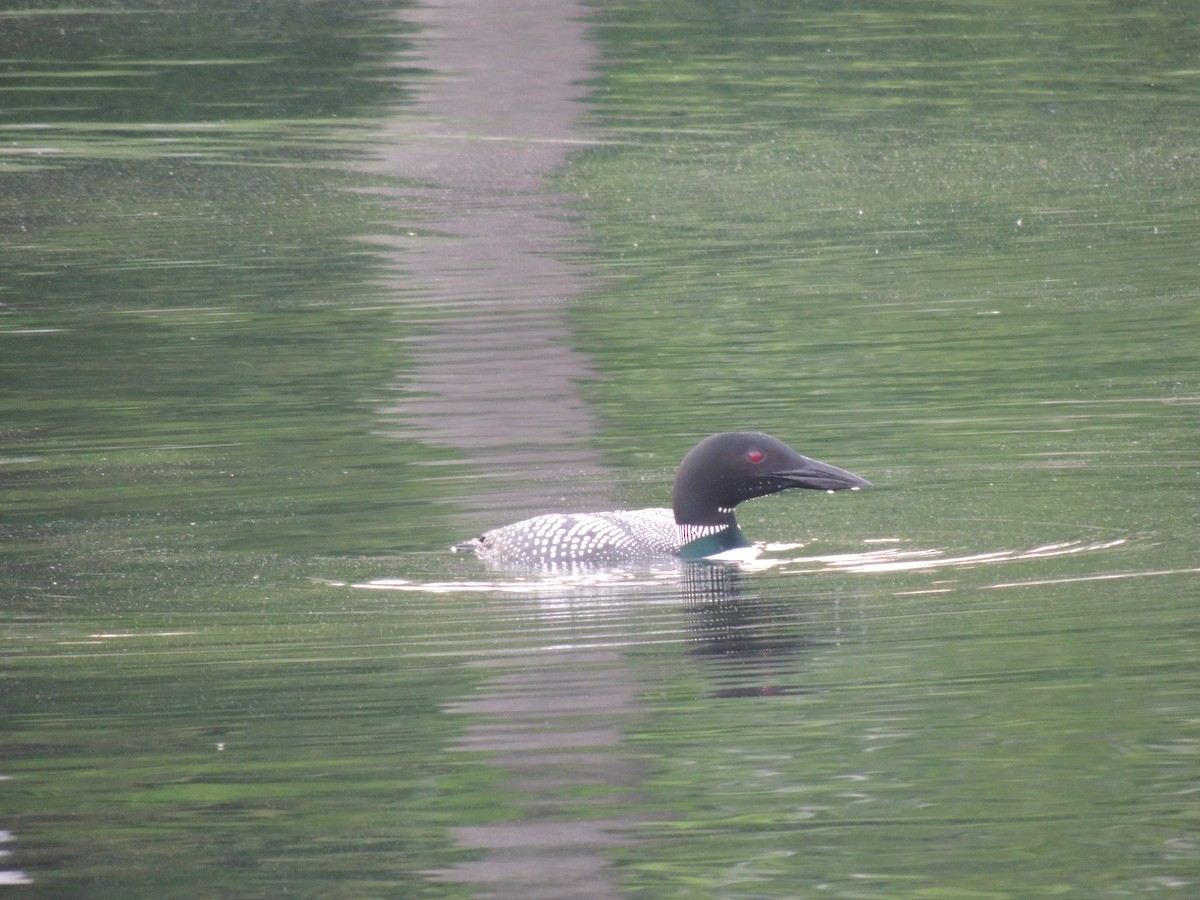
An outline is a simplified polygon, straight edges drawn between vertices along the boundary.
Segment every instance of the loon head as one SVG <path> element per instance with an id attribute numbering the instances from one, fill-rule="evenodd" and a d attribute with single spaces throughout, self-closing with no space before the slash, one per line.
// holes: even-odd
<path id="1" fill-rule="evenodd" d="M 775 437 L 759 432 L 731 432 L 713 435 L 696 445 L 682 460 L 676 475 L 673 494 L 673 507 L 676 523 L 681 526 L 721 526 L 738 527 L 732 509 L 743 501 L 793 488 L 833 491 L 871 486 L 868 481 L 846 470 L 803 456 Z"/>

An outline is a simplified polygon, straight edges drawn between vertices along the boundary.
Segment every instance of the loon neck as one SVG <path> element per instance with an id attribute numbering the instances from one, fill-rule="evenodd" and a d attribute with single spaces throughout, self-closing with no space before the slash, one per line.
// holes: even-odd
<path id="1" fill-rule="evenodd" d="M 679 553 L 680 558 L 687 560 L 701 559 L 731 550 L 752 546 L 740 529 L 735 520 L 730 523 L 722 525 L 678 525 L 681 546 Z"/>

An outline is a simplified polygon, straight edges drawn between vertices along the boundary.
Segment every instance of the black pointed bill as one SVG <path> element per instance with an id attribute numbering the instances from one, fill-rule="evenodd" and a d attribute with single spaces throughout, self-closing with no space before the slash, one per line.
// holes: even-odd
<path id="1" fill-rule="evenodd" d="M 791 482 L 790 487 L 829 491 L 852 490 L 873 486 L 870 482 L 851 472 L 813 459 L 802 457 L 802 462 L 790 469 L 773 473 L 775 477 L 781 478 Z"/>

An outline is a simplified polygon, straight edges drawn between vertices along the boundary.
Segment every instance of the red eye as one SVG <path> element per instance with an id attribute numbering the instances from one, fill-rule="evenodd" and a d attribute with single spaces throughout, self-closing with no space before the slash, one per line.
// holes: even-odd
<path id="1" fill-rule="evenodd" d="M 747 460 L 753 464 L 758 464 L 762 462 L 766 455 L 760 449 L 751 449 L 747 451 L 746 456 Z"/>

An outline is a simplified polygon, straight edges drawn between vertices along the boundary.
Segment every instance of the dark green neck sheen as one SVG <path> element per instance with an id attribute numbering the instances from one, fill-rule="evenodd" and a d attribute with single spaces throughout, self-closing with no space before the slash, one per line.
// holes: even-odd
<path id="1" fill-rule="evenodd" d="M 679 551 L 680 558 L 687 560 L 700 559 L 730 550 L 748 547 L 752 546 L 736 523 L 714 534 L 699 537 L 685 544 Z"/>

